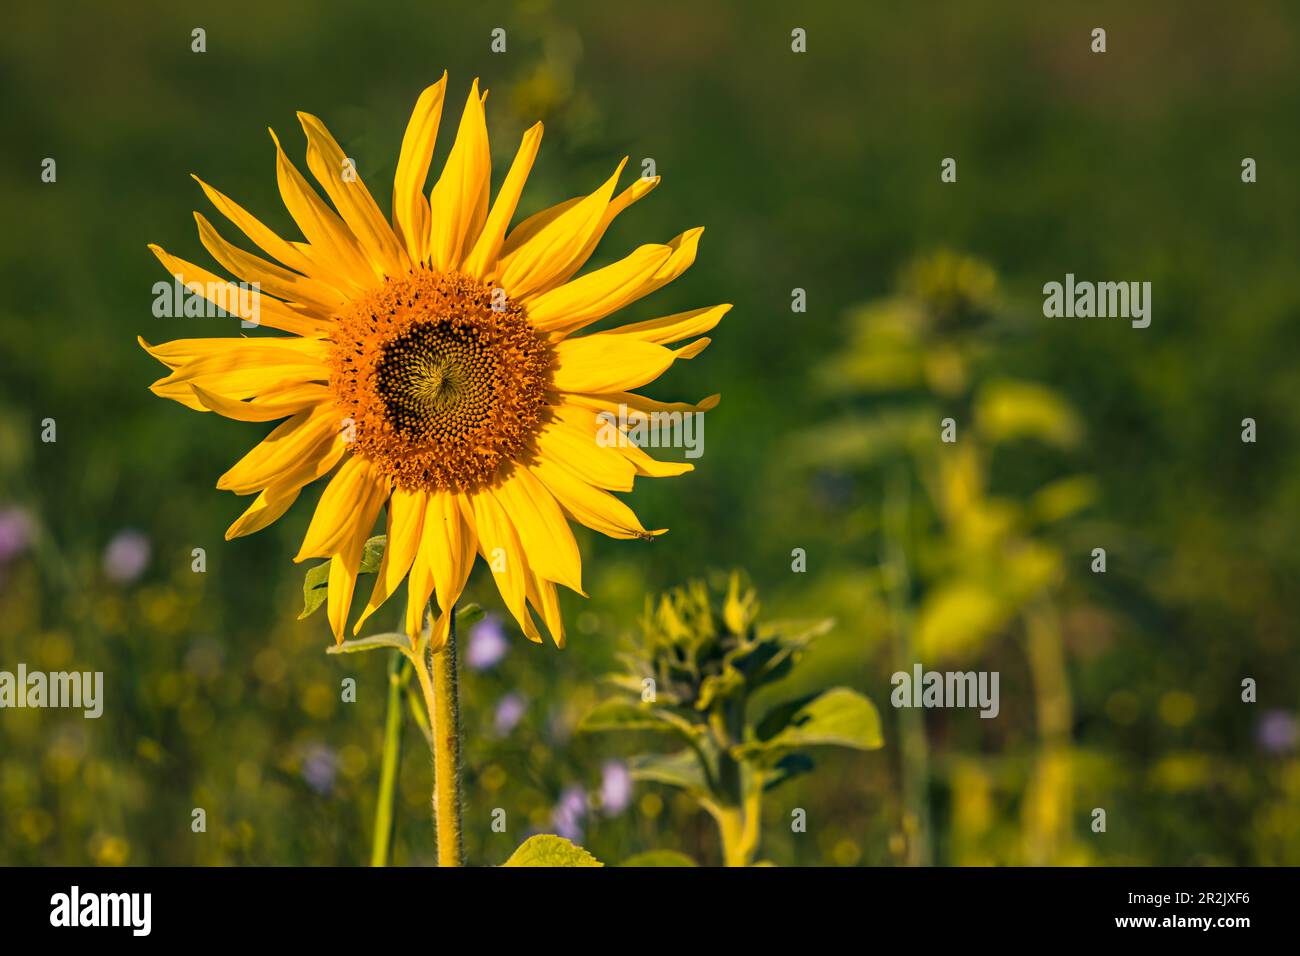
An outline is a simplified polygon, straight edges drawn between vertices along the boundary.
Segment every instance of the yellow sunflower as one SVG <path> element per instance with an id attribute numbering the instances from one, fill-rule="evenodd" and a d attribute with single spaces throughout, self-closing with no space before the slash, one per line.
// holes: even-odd
<path id="1" fill-rule="evenodd" d="M 473 82 L 443 173 L 426 197 L 424 190 L 444 102 L 447 74 L 420 95 L 403 138 L 394 180 L 391 225 L 321 120 L 299 112 L 307 140 L 307 167 L 333 205 L 327 204 L 287 157 L 274 133 L 278 190 L 304 241 L 285 240 L 231 199 L 199 179 L 208 198 L 269 260 L 227 242 L 203 215 L 195 213 L 202 244 L 221 266 L 259 290 L 254 306 L 232 283 L 150 245 L 175 280 L 245 318 L 287 336 L 186 339 L 144 348 L 171 370 L 150 389 L 191 408 L 249 422 L 283 421 L 217 481 L 218 488 L 257 498 L 226 532 L 227 540 L 262 529 L 285 513 L 305 486 L 330 474 L 296 559 L 329 558 L 328 615 L 336 640 L 342 642 L 365 543 L 386 504 L 387 544 L 372 593 L 355 630 L 407 580 L 406 631 L 419 635 L 429 600 L 437 595 L 431 647 L 440 647 L 477 553 L 489 563 L 505 604 L 531 641 L 542 639 L 528 605 L 542 617 L 557 646 L 565 641 L 556 584 L 582 593 L 581 562 L 569 519 L 618 539 L 654 536 L 613 492 L 631 491 L 635 476 L 666 477 L 692 470 L 690 464 L 658 462 L 632 443 L 600 441 L 600 412 L 702 412 L 716 405 L 717 395 L 695 404 L 657 402 L 630 391 L 653 381 L 676 361 L 700 354 L 729 305 L 710 307 L 582 335 L 577 333 L 677 278 L 693 263 L 702 229 L 691 229 L 664 244 L 645 244 L 615 263 L 578 276 L 614 217 L 655 188 L 659 178 L 643 178 L 616 192 L 626 158 L 598 189 L 510 225 L 542 138 L 542 123 L 529 128 L 493 200 L 489 201 L 491 166 L 484 108 L 486 94 Z"/>

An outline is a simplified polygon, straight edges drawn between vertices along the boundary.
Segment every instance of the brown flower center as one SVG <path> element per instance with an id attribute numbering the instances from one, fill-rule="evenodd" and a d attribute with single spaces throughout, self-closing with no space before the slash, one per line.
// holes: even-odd
<path id="1" fill-rule="evenodd" d="M 506 467 L 523 456 L 543 419 L 546 392 L 550 385 L 552 353 L 544 337 L 532 328 L 522 307 L 507 301 L 500 292 L 462 275 L 421 269 L 393 279 L 349 304 L 337 317 L 329 360 L 331 385 L 343 414 L 352 420 L 344 435 L 355 440 L 355 450 L 405 489 L 472 490 L 492 483 Z"/>

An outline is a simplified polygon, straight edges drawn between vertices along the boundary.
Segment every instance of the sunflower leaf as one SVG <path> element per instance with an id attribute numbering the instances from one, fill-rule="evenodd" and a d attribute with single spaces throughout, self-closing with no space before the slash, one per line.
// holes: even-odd
<path id="1" fill-rule="evenodd" d="M 378 573 L 386 547 L 386 535 L 378 535 L 368 539 L 363 547 L 363 551 L 358 573 L 363 574 L 369 574 Z"/>
<path id="2" fill-rule="evenodd" d="M 481 606 L 475 603 L 471 603 L 457 608 L 455 620 L 458 633 L 463 633 L 465 629 L 474 625 L 485 617 L 485 611 Z"/>
<path id="3" fill-rule="evenodd" d="M 305 619 L 317 610 L 325 600 L 327 596 L 328 579 L 330 562 L 326 561 L 309 569 L 304 576 L 304 607 L 299 616 L 299 620 Z"/>
<path id="4" fill-rule="evenodd" d="M 405 650 L 409 650 L 411 646 L 409 638 L 403 633 L 392 632 L 373 635 L 362 638 L 346 640 L 339 644 L 327 647 L 326 652 L 332 654 L 342 654 L 388 648 L 395 648 Z"/>
<path id="5" fill-rule="evenodd" d="M 810 746 L 839 746 L 862 750 L 876 749 L 883 746 L 879 714 L 869 699 L 850 688 L 836 687 L 810 698 L 804 698 L 776 707 L 759 723 L 758 740 L 733 749 L 735 759 L 759 759 L 773 765 L 792 750 Z"/>
<path id="6" fill-rule="evenodd" d="M 519 846 L 502 866 L 507 867 L 600 867 L 604 865 L 585 849 L 561 837 L 551 834 L 539 834 L 531 837 Z"/>
<path id="7" fill-rule="evenodd" d="M 678 851 L 661 849 L 642 852 L 626 859 L 617 865 L 621 867 L 697 867 L 698 863 L 689 856 Z"/>
<path id="8" fill-rule="evenodd" d="M 325 601 L 328 595 L 328 584 L 330 560 L 309 568 L 304 577 L 304 608 L 297 619 L 302 620 L 313 614 Z M 386 545 L 386 534 L 369 538 L 364 546 L 361 560 L 358 570 L 358 574 L 372 574 L 377 573 L 381 565 Z"/>

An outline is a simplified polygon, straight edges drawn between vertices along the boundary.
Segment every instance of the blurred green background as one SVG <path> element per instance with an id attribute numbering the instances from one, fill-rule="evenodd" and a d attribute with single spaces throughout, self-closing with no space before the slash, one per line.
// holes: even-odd
<path id="1" fill-rule="evenodd" d="M 1300 864 L 1297 656 L 1300 253 L 1300 9 L 1288 3 L 900 4 L 651 4 L 137 4 L 116 14 L 87 5 L 11 5 L 0 40 L 6 135 L 1 157 L 0 668 L 103 670 L 105 716 L 29 710 L 0 711 L 0 864 L 360 864 L 368 860 L 386 685 L 384 654 L 327 657 L 323 616 L 299 622 L 302 568 L 292 564 L 314 494 L 267 531 L 226 544 L 221 534 L 246 505 L 213 483 L 264 431 L 153 398 L 146 386 L 163 372 L 134 341 L 238 333 L 223 320 L 153 318 L 152 283 L 164 277 L 146 242 L 206 265 L 189 213 L 205 207 L 193 171 L 287 234 L 266 126 L 274 127 L 297 162 L 305 151 L 294 110 L 321 115 L 385 207 L 403 127 L 420 89 L 451 71 L 437 169 L 471 79 L 484 80 L 498 178 L 528 124 L 544 119 L 547 135 L 521 214 L 593 188 L 623 155 L 654 158 L 663 186 L 615 223 L 593 262 L 706 225 L 696 267 L 626 314 L 634 320 L 724 301 L 736 303 L 703 357 L 674 369 L 651 394 L 686 401 L 721 391 L 694 474 L 641 484 L 631 500 L 647 526 L 672 528 L 655 543 L 611 541 L 580 531 L 589 599 L 563 597 L 571 647 L 531 646 L 516 633 L 481 565 L 466 595 L 497 613 L 466 641 L 467 858 L 497 864 L 531 831 L 564 831 L 607 861 L 665 847 L 718 863 L 710 821 L 667 789 L 626 783 L 618 741 L 572 733 L 651 593 L 694 577 L 745 567 L 771 615 L 837 619 L 785 692 L 845 683 L 871 696 L 886 722 L 883 750 L 826 753 L 817 770 L 768 796 L 762 856 L 780 864 Z M 890 708 L 890 673 L 917 662 L 1000 671 L 1001 715 Z M 1152 281 L 1153 324 L 1043 318 L 1040 287 L 1070 272 L 1083 279 Z M 432 862 L 427 749 L 408 727 L 393 861 Z M 937 441 L 943 416 L 958 420 L 957 445 Z M 942 158 L 957 158 L 958 182 L 940 184 Z M 340 703 L 342 678 L 357 678 L 358 702 Z M 489 52 L 492 28 L 507 29 L 507 53 Z M 1258 161 L 1258 183 L 1241 183 L 1242 157 Z M 1104 56 L 1088 49 L 1095 26 L 1109 33 Z M 808 53 L 791 53 L 792 28 L 807 30 Z M 207 810 L 207 833 L 190 832 L 193 807 Z M 43 158 L 57 160 L 57 183 L 40 182 Z M 1089 571 L 1095 547 L 1107 549 L 1107 573 Z M 1258 422 L 1258 442 L 1240 441 L 1244 417 Z M 207 573 L 190 570 L 194 547 L 207 549 Z M 794 807 L 807 809 L 807 833 L 790 830 Z M 190 52 L 193 28 L 206 29 L 207 52 Z M 807 290 L 807 312 L 791 312 L 793 288 Z M 1258 680 L 1258 702 L 1241 702 L 1246 677 Z M 57 443 L 40 441 L 44 418 L 57 421 Z M 507 834 L 490 830 L 496 807 L 511 820 Z M 1107 810 L 1107 832 L 1092 832 L 1092 809 Z M 792 572 L 792 549 L 806 549 L 807 571 Z"/>

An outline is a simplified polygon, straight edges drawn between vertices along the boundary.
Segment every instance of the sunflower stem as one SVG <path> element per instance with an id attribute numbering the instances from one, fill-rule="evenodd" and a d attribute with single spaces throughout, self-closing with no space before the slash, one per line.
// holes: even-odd
<path id="1" fill-rule="evenodd" d="M 434 769 L 433 811 L 439 866 L 463 866 L 462 832 L 460 719 L 458 698 L 456 610 L 454 604 L 450 611 L 450 629 L 446 644 L 430 656 L 428 669 L 421 663 L 417 670 L 424 695 L 431 728 Z"/>

